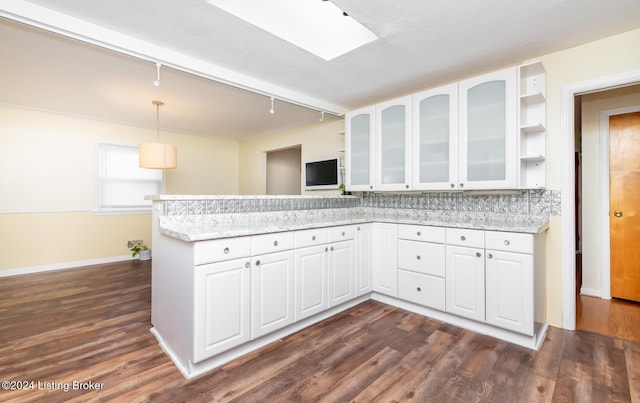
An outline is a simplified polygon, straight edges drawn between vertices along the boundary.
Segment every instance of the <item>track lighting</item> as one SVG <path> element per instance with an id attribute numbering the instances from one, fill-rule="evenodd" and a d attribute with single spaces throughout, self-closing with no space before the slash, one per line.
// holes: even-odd
<path id="1" fill-rule="evenodd" d="M 153 81 L 153 85 L 157 87 L 161 86 L 160 85 L 160 71 L 161 65 L 160 63 L 156 63 L 157 71 L 157 76 L 156 80 Z"/>
<path id="2" fill-rule="evenodd" d="M 322 122 L 324 121 L 324 118 L 325 112 L 323 111 L 320 112 L 320 117 L 319 121 Z"/>
<path id="3" fill-rule="evenodd" d="M 269 111 L 270 114 L 274 114 L 275 113 L 274 104 L 274 97 L 272 97 L 270 98 L 271 102 L 271 107 Z"/>

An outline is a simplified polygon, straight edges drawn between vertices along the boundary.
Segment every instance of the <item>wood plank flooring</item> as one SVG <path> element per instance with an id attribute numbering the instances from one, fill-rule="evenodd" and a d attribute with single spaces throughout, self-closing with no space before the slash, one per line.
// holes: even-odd
<path id="1" fill-rule="evenodd" d="M 612 299 L 608 300 L 584 295 L 578 295 L 576 301 L 576 328 L 626 340 L 640 342 L 640 303 L 616 299 Z"/>
<path id="2" fill-rule="evenodd" d="M 640 343 L 580 331 L 572 332 L 551 327 L 541 351 L 535 352 L 373 301 L 366 302 L 192 380 L 186 381 L 161 349 L 150 332 L 150 263 L 132 261 L 38 274 L 0 278 L 0 381 L 28 381 L 24 390 L 0 390 L 0 401 L 19 402 L 35 401 L 54 402 L 68 401 L 239 402 L 340 402 L 344 401 L 491 402 L 640 402 Z M 101 390 L 73 390 L 73 381 L 98 384 Z"/>

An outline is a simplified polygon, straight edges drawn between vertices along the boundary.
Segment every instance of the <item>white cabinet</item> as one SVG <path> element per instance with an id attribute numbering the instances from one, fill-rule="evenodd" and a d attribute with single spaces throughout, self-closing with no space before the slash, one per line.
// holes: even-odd
<path id="1" fill-rule="evenodd" d="M 250 258 L 245 258 L 198 266 L 195 267 L 194 284 L 194 339 L 193 362 L 198 362 L 249 341 L 251 336 L 250 309 L 251 290 L 250 285 Z"/>
<path id="2" fill-rule="evenodd" d="M 374 181 L 375 161 L 374 153 L 375 145 L 375 106 L 372 106 L 349 112 L 345 115 L 345 189 L 351 191 L 366 191 L 373 190 Z"/>
<path id="3" fill-rule="evenodd" d="M 410 95 L 376 105 L 375 128 L 375 190 L 389 191 L 398 190 L 408 190 L 411 186 L 411 166 L 410 162 L 411 154 L 411 135 L 412 99 Z"/>
<path id="4" fill-rule="evenodd" d="M 324 245 L 314 246 L 295 250 L 295 265 L 294 318 L 297 321 L 321 312 L 327 308 L 327 299 L 328 295 L 327 286 L 327 276 L 328 246 Z"/>
<path id="5" fill-rule="evenodd" d="M 370 293 L 372 290 L 372 271 L 371 267 L 372 263 L 372 224 L 368 223 L 368 224 L 357 225 L 355 239 L 356 244 L 355 247 L 355 289 L 356 297 Z"/>
<path id="6" fill-rule="evenodd" d="M 458 188 L 463 189 L 513 189 L 517 187 L 517 142 L 518 138 L 517 127 L 517 69 L 512 67 L 464 80 L 459 83 L 459 151 Z"/>
<path id="7" fill-rule="evenodd" d="M 413 105 L 412 156 L 412 190 L 449 190 L 457 188 L 457 180 L 458 150 L 457 146 L 458 130 L 458 88 L 457 83 L 447 85 L 421 92 L 413 95 Z"/>
<path id="8" fill-rule="evenodd" d="M 372 287 L 373 291 L 395 297 L 397 297 L 397 224 L 381 223 L 373 223 L 372 240 Z"/>
<path id="9" fill-rule="evenodd" d="M 294 257 L 294 251 L 285 251 L 252 257 L 251 294 L 251 317 L 252 321 L 251 332 L 252 340 L 293 323 L 294 319 L 293 291 Z"/>
<path id="10" fill-rule="evenodd" d="M 545 99 L 546 87 L 546 72 L 539 60 L 519 66 L 519 98 L 520 106 L 519 113 L 520 145 L 519 188 L 544 188 L 546 181 L 545 159 L 546 153 L 546 103 Z"/>
<path id="11" fill-rule="evenodd" d="M 486 322 L 510 330 L 529 335 L 533 335 L 534 329 L 534 290 L 535 286 L 534 269 L 534 254 L 533 235 L 486 231 Z"/>
<path id="12" fill-rule="evenodd" d="M 355 242 L 352 240 L 329 244 L 328 279 L 328 287 L 329 291 L 328 306 L 332 307 L 348 301 L 355 297 L 354 277 L 355 261 Z"/>

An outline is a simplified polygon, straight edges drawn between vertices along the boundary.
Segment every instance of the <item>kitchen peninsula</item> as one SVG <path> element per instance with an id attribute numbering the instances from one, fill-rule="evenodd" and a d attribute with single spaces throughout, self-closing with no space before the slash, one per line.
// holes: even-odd
<path id="1" fill-rule="evenodd" d="M 370 298 L 481 333 L 486 334 L 533 349 L 538 349 L 546 333 L 545 306 L 545 232 L 548 227 L 548 213 L 536 213 L 537 196 L 524 191 L 519 195 L 480 196 L 484 202 L 496 202 L 490 211 L 470 211 L 465 208 L 466 199 L 456 194 L 428 195 L 334 196 L 205 196 L 165 195 L 149 197 L 153 202 L 152 332 L 186 378 L 195 376 L 355 305 Z"/>

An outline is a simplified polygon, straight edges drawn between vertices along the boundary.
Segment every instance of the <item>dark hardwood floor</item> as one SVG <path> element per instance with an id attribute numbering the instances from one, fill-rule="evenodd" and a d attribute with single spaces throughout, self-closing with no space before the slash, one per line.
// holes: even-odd
<path id="1" fill-rule="evenodd" d="M 243 402 L 326 401 L 509 402 L 640 402 L 640 343 L 580 331 L 572 332 L 550 327 L 543 349 L 535 352 L 373 301 L 366 302 L 190 381 L 185 380 L 161 349 L 150 332 L 150 263 L 132 261 L 38 274 L 0 278 L 0 381 L 9 381 L 9 390 L 0 389 L 0 401 L 123 401 L 183 402 L 234 401 Z M 86 386 L 99 386 L 100 390 L 74 390 L 74 381 Z"/>

